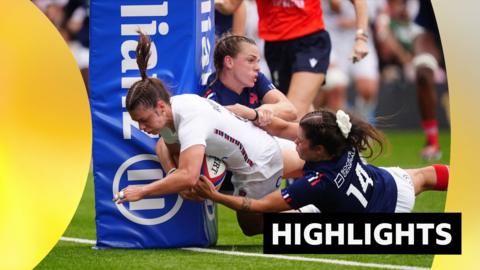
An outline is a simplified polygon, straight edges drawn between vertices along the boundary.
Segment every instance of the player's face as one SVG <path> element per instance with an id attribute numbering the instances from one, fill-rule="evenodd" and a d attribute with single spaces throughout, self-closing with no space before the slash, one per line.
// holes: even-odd
<path id="1" fill-rule="evenodd" d="M 242 87 L 253 87 L 257 79 L 259 70 L 260 70 L 259 64 L 260 58 L 259 51 L 257 46 L 246 42 L 241 42 L 240 47 L 240 51 L 233 59 L 233 69 L 232 69 L 234 76 L 238 82 L 242 84 Z"/>
<path id="2" fill-rule="evenodd" d="M 388 3 L 390 14 L 390 16 L 396 19 L 408 19 L 408 14 L 406 2 L 405 0 L 389 0 Z"/>
<path id="3" fill-rule="evenodd" d="M 298 152 L 299 156 L 302 160 L 309 161 L 317 160 L 316 153 L 315 151 L 311 149 L 310 144 L 310 140 L 306 139 L 302 128 L 298 128 L 297 134 L 297 138 L 295 139 L 296 147 L 296 151 Z"/>
<path id="4" fill-rule="evenodd" d="M 139 125 L 139 129 L 147 133 L 152 134 L 159 134 L 161 129 L 165 127 L 167 120 L 165 115 L 158 106 L 153 108 L 147 108 L 143 105 L 139 105 L 134 111 L 130 112 L 131 118 L 135 121 L 137 121 Z"/>

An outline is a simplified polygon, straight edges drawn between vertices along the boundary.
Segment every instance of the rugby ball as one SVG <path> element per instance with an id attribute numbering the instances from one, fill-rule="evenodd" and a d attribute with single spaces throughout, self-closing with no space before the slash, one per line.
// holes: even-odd
<path id="1" fill-rule="evenodd" d="M 211 156 L 209 156 L 205 155 L 203 160 L 200 174 L 204 176 L 213 183 L 213 184 L 217 190 L 219 189 L 225 178 L 226 174 L 226 165 L 221 159 Z"/>

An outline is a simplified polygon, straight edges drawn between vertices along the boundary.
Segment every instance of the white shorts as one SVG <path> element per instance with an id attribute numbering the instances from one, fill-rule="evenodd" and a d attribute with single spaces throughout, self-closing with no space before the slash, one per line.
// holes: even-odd
<path id="1" fill-rule="evenodd" d="M 404 170 L 398 167 L 390 167 L 388 168 L 381 168 L 387 170 L 391 174 L 394 179 L 397 186 L 397 201 L 395 211 L 395 213 L 408 213 L 412 211 L 415 203 L 415 196 L 413 183 L 410 175 Z"/>
<path id="2" fill-rule="evenodd" d="M 349 78 L 358 79 L 365 79 L 378 80 L 379 76 L 378 58 L 377 53 L 372 41 L 370 39 L 367 45 L 368 45 L 369 52 L 365 58 L 356 63 L 352 63 L 351 56 L 355 41 L 354 39 L 355 33 L 345 32 L 346 33 L 339 34 L 331 33 L 332 43 L 332 50 L 330 63 L 332 67 L 338 68 L 341 71 Z"/>
<path id="3" fill-rule="evenodd" d="M 298 212 L 303 213 L 321 213 L 321 212 L 315 205 L 311 204 L 304 206 L 299 208 L 298 211 Z"/>
<path id="4" fill-rule="evenodd" d="M 277 153 L 273 155 L 268 165 L 248 175 L 244 174 L 233 173 L 232 178 L 232 183 L 234 187 L 234 195 L 246 196 L 250 198 L 259 199 L 276 190 L 280 187 L 280 185 L 283 173 L 283 158 L 279 147 Z M 273 168 L 275 171 L 271 172 Z"/>
<path id="5" fill-rule="evenodd" d="M 232 176 L 232 181 L 234 188 L 234 196 L 244 196 L 255 199 L 259 199 L 264 197 L 269 194 L 275 191 L 280 187 L 283 172 L 281 169 L 280 171 L 270 177 L 271 178 L 265 179 L 264 178 L 260 181 L 234 181 L 235 176 L 236 175 Z"/>

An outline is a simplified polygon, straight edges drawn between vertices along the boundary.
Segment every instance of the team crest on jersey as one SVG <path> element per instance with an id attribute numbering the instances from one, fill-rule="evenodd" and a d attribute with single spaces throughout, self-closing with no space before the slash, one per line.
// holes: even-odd
<path id="1" fill-rule="evenodd" d="M 256 93 L 250 93 L 249 99 L 249 103 L 252 105 L 257 104 L 258 102 L 258 97 Z"/>

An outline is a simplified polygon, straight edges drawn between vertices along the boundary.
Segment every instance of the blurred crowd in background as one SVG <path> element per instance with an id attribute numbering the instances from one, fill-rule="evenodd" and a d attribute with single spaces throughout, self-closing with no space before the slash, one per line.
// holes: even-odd
<path id="1" fill-rule="evenodd" d="M 89 0 L 31 0 L 49 19 L 58 30 L 67 43 L 78 65 L 88 92 L 88 79 L 89 57 Z"/>
<path id="2" fill-rule="evenodd" d="M 376 121 L 380 115 L 392 120 L 393 124 L 387 123 L 389 127 L 402 128 L 422 127 L 426 135 L 427 145 L 438 144 L 438 138 L 429 137 L 429 132 L 438 133 L 438 127 L 449 128 L 448 93 L 445 66 L 440 40 L 433 11 L 429 0 L 366 0 L 369 20 L 369 36 L 368 43 L 369 53 L 367 57 L 356 63 L 352 63 L 351 52 L 356 31 L 354 6 L 347 0 L 317 0 L 321 2 L 326 29 L 330 35 L 332 46 L 329 65 L 324 86 L 318 90 L 318 94 L 313 104 L 314 108 L 326 107 L 334 110 L 343 109 L 359 115 L 373 124 L 382 125 Z M 78 64 L 88 90 L 89 42 L 89 0 L 31 0 L 57 28 L 69 46 Z M 258 37 L 258 14 L 255 0 L 244 0 L 232 15 L 215 12 L 216 36 L 220 37 L 225 31 L 255 39 L 261 54 L 260 70 L 268 79 L 272 80 L 271 74 L 263 56 L 264 41 Z M 423 79 L 420 67 L 428 67 L 429 72 L 433 72 L 433 83 Z M 437 153 L 427 153 L 432 155 L 427 158 L 435 159 Z M 422 92 L 422 87 L 435 90 Z M 435 149 L 426 151 L 438 151 L 439 146 Z M 288 0 L 295 4 L 299 1 Z"/>

